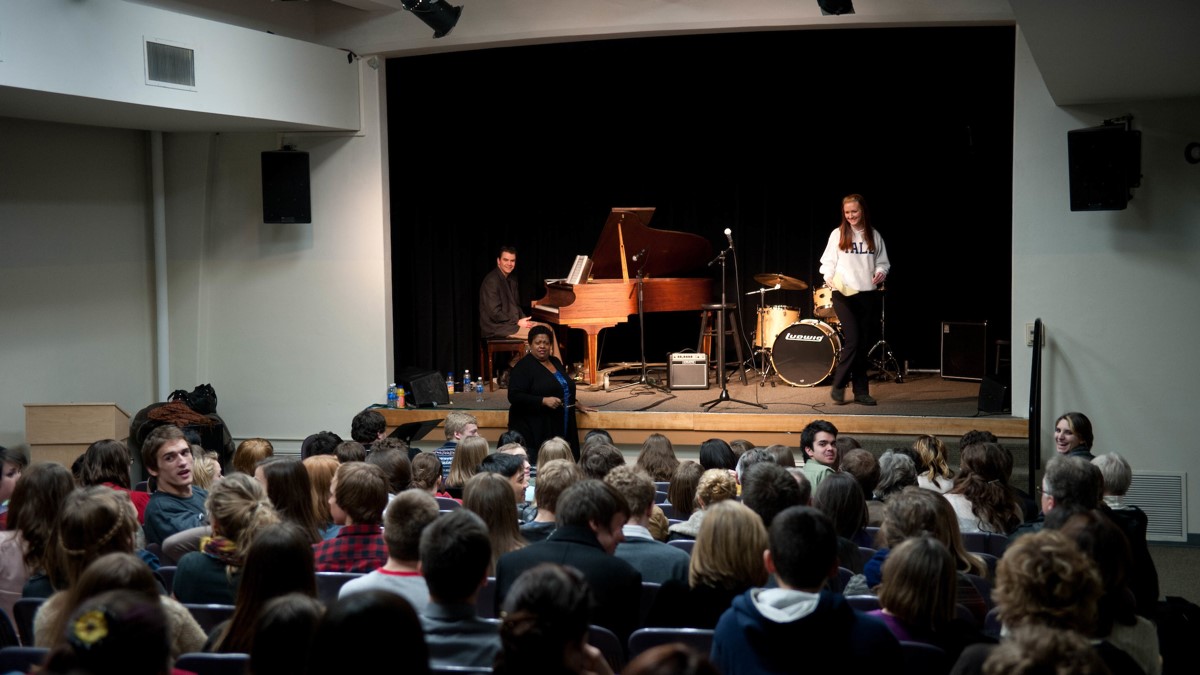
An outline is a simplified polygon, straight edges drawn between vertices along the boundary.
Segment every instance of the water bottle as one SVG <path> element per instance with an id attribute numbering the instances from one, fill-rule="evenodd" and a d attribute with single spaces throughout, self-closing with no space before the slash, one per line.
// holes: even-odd
<path id="1" fill-rule="evenodd" d="M 451 398 L 453 396 L 455 388 L 455 384 L 452 372 L 448 372 L 446 380 L 446 386 L 448 394 Z"/>
<path id="2" fill-rule="evenodd" d="M 390 383 L 388 387 L 387 396 L 387 408 L 393 409 L 397 408 L 397 398 L 396 383 Z"/>
<path id="3" fill-rule="evenodd" d="M 462 391 L 465 393 L 470 393 L 473 387 L 473 382 L 470 373 L 469 369 L 465 369 L 463 379 L 463 386 Z"/>
<path id="4" fill-rule="evenodd" d="M 406 407 L 406 394 L 405 390 L 403 386 L 398 386 L 395 388 L 397 400 L 396 408 L 402 409 Z"/>
<path id="5" fill-rule="evenodd" d="M 479 377 L 475 385 L 476 399 L 477 402 L 484 402 L 484 387 L 483 378 Z"/>

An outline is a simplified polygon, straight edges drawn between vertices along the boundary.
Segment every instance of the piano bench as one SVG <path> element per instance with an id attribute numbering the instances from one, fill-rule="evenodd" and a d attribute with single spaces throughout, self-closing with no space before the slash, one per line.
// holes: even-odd
<path id="1" fill-rule="evenodd" d="M 490 391 L 495 391 L 495 385 L 493 377 L 494 369 L 494 355 L 498 353 L 512 353 L 523 355 L 527 350 L 527 343 L 525 339 L 505 337 L 495 337 L 491 338 L 482 338 L 480 345 L 480 361 L 482 371 L 481 375 L 487 383 Z"/>

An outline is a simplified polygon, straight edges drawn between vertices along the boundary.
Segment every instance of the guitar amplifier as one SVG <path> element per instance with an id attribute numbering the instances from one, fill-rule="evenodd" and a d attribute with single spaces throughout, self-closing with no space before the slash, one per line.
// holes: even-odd
<path id="1" fill-rule="evenodd" d="M 708 373 L 708 355 L 703 353 L 689 352 L 679 352 L 668 354 L 668 382 L 670 390 L 696 390 L 709 388 Z"/>

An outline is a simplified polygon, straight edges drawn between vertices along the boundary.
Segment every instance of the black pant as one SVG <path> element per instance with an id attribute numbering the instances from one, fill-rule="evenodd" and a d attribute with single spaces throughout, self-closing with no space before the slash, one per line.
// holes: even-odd
<path id="1" fill-rule="evenodd" d="M 832 294 L 832 303 L 841 326 L 843 343 L 831 385 L 836 388 L 845 388 L 851 382 L 854 395 L 869 393 L 868 367 L 868 354 L 875 341 L 880 326 L 881 292 L 868 290 L 847 297 L 835 290 Z"/>

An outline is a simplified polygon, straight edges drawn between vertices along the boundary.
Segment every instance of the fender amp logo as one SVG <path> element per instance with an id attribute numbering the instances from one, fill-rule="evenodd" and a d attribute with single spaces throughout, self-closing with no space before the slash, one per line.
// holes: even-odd
<path id="1" fill-rule="evenodd" d="M 784 336 L 786 341 L 822 342 L 826 336 L 820 335 L 790 334 L 789 333 Z"/>

